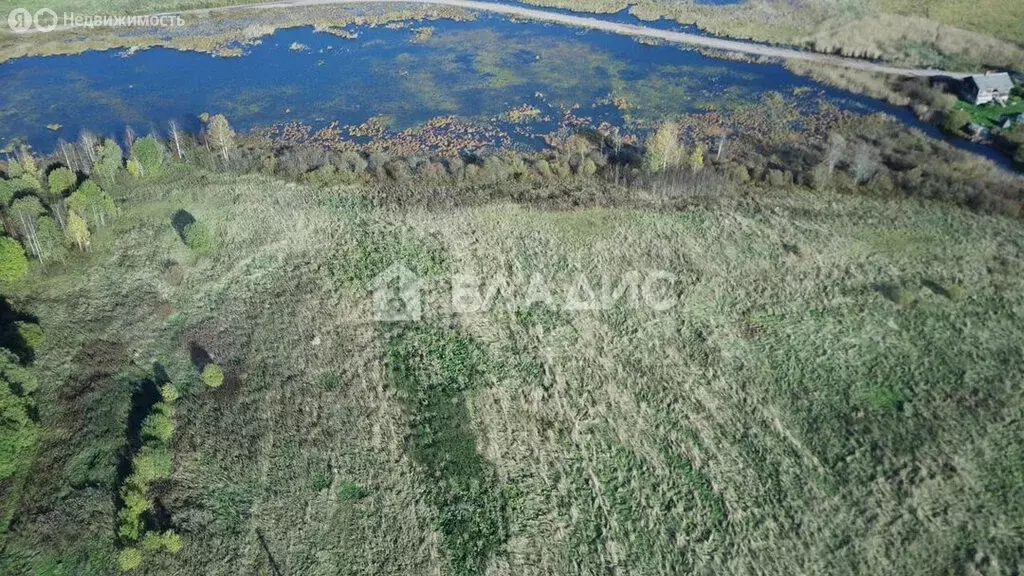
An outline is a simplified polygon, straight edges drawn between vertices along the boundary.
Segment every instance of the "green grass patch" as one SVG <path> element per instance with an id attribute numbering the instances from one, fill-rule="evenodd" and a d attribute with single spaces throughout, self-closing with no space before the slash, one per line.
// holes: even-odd
<path id="1" fill-rule="evenodd" d="M 961 100 L 957 102 L 956 109 L 963 110 L 969 113 L 973 121 L 978 124 L 990 128 L 1002 125 L 1003 121 L 1008 118 L 1014 118 L 1019 115 L 1024 113 L 1024 97 L 1017 95 L 1013 95 L 1006 106 L 1002 106 L 998 104 L 992 103 L 977 106 Z"/>
<path id="2" fill-rule="evenodd" d="M 438 511 L 440 528 L 456 574 L 481 574 L 491 557 L 507 539 L 506 502 L 493 467 L 479 454 L 466 403 L 466 394 L 485 383 L 486 357 L 484 351 L 472 340 L 449 328 L 417 326 L 400 332 L 392 337 L 388 346 L 388 364 L 392 380 L 402 395 L 403 401 L 412 418 L 412 434 L 408 441 L 410 455 L 423 467 L 424 484 L 431 501 Z"/>
<path id="3" fill-rule="evenodd" d="M 337 496 L 339 501 L 344 502 L 359 500 L 363 499 L 369 494 L 366 489 L 356 484 L 347 482 L 342 482 L 337 489 Z"/>

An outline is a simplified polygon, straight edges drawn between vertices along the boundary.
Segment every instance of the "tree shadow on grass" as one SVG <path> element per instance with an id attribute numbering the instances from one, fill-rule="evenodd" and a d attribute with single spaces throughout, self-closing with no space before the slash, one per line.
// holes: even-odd
<path id="1" fill-rule="evenodd" d="M 194 366 L 201 374 L 206 366 L 213 363 L 213 360 L 210 354 L 201 346 L 194 342 L 189 344 L 189 348 L 191 361 Z"/>
<path id="2" fill-rule="evenodd" d="M 924 287 L 928 288 L 930 290 L 934 293 L 941 296 L 952 299 L 952 295 L 949 290 L 937 283 L 931 280 L 924 280 L 922 283 Z"/>
<path id="3" fill-rule="evenodd" d="M 113 487 L 113 498 L 115 510 L 120 510 L 124 505 L 121 488 L 132 472 L 133 459 L 142 446 L 142 429 L 143 423 L 161 397 L 158 383 L 155 378 L 146 378 L 135 383 L 131 398 L 131 406 L 125 431 L 126 442 L 119 456 L 116 471 L 116 480 Z"/>
<path id="4" fill-rule="evenodd" d="M 188 226 L 196 222 L 195 217 L 185 210 L 177 210 L 172 217 L 172 225 L 183 242 L 185 241 L 185 231 Z"/>
<path id="5" fill-rule="evenodd" d="M 38 320 L 36 316 L 15 311 L 5 298 L 0 297 L 0 348 L 6 348 L 15 354 L 19 359 L 21 363 L 26 365 L 31 364 L 35 356 L 34 352 L 19 330 L 17 322 L 25 322 L 38 325 Z"/>
<path id="6" fill-rule="evenodd" d="M 872 289 L 894 303 L 899 305 L 901 302 L 901 294 L 902 290 L 900 286 L 890 283 L 877 283 L 872 285 Z"/>

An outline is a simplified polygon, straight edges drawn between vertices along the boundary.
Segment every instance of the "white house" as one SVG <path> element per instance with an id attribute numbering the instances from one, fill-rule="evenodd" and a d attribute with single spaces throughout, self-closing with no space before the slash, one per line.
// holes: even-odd
<path id="1" fill-rule="evenodd" d="M 965 100 L 977 105 L 995 102 L 1005 105 L 1009 99 L 1011 91 L 1014 85 L 1009 73 L 987 73 L 966 77 L 963 82 L 962 95 Z"/>

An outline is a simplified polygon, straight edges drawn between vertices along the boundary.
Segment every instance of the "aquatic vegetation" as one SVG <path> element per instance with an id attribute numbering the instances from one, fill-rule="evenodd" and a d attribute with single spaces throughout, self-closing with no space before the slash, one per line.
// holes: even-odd
<path id="1" fill-rule="evenodd" d="M 540 109 L 528 104 L 524 104 L 520 106 L 503 113 L 497 117 L 497 120 L 511 124 L 521 124 L 533 122 L 540 120 L 546 121 L 550 121 L 550 117 L 546 117 L 542 116 L 543 112 Z"/>
<path id="2" fill-rule="evenodd" d="M 228 57 L 244 55 L 242 47 L 258 45 L 259 41 L 279 30 L 307 26 L 312 26 L 325 31 L 353 26 L 374 27 L 396 22 L 445 20 L 459 22 L 469 22 L 477 19 L 473 13 L 458 8 L 439 6 L 386 6 L 370 5 L 357 5 L 296 7 L 284 12 L 270 11 L 215 13 L 207 17 L 183 16 L 187 26 L 168 28 L 97 28 L 84 35 L 77 31 L 53 33 L 46 42 L 35 41 L 18 35 L 0 35 L 0 63 L 16 58 L 32 56 L 83 54 L 88 51 L 119 49 L 131 50 L 131 54 L 154 47 L 166 47 L 180 50 L 202 52 Z"/>
<path id="3" fill-rule="evenodd" d="M 208 110 L 228 115 L 240 134 L 265 126 L 304 141 L 322 141 L 326 148 L 343 149 L 391 134 L 388 145 L 405 149 L 435 128 L 427 124 L 435 118 L 454 116 L 473 128 L 440 134 L 429 146 L 449 150 L 510 144 L 527 149 L 541 145 L 545 135 L 608 124 L 642 134 L 665 115 L 736 110 L 774 89 L 812 107 L 822 96 L 846 108 L 866 112 L 884 109 L 898 115 L 899 111 L 865 99 L 853 99 L 773 65 L 725 62 L 673 47 L 638 47 L 632 39 L 605 34 L 582 34 L 572 30 L 493 18 L 463 23 L 436 21 L 425 27 L 415 24 L 394 30 L 379 26 L 353 24 L 361 18 L 375 23 L 376 11 L 338 11 L 348 21 L 342 28 L 324 21 L 311 28 L 281 31 L 257 44 L 253 36 L 270 30 L 258 18 L 245 27 L 246 44 L 229 45 L 246 56 L 229 61 L 146 49 L 123 61 L 96 52 L 72 59 L 53 59 L 40 68 L 29 61 L 12 62 L 0 69 L 0 76 L 15 95 L 11 107 L 0 110 L 0 143 L 21 139 L 45 149 L 56 145 L 57 135 L 43 129 L 46 123 L 62 123 L 61 134 L 75 135 L 88 126 L 107 134 L 123 132 L 125 126 L 166 126 L 171 119 L 187 133 L 201 130 L 195 114 Z M 194 89 L 182 94 L 179 79 L 161 72 L 168 58 L 182 62 L 185 68 L 210 72 L 191 77 Z M 53 101 L 50 86 L 60 83 L 69 97 L 55 110 L 41 104 Z M 329 31 L 359 34 L 359 42 L 333 43 Z M 348 132 L 345 139 L 331 133 L 333 125 Z M 309 133 L 298 134 L 293 126 L 307 126 Z M 392 137 L 403 133 L 401 144 Z"/>
<path id="4" fill-rule="evenodd" d="M 250 136 L 253 140 L 285 145 L 315 146 L 321 150 L 383 152 L 395 155 L 413 155 L 420 151 L 431 151 L 444 156 L 457 155 L 462 152 L 490 148 L 511 147 L 512 141 L 508 134 L 492 126 L 480 125 L 451 116 L 444 116 L 431 119 L 419 125 L 397 132 L 390 131 L 390 119 L 386 117 L 375 117 L 360 125 L 346 126 L 336 122 L 315 132 L 311 126 L 298 123 L 289 123 L 281 126 L 254 131 Z"/>
<path id="5" fill-rule="evenodd" d="M 359 38 L 359 32 L 351 31 L 341 27 L 335 26 L 326 26 L 321 24 L 314 26 L 314 30 L 321 33 L 326 33 L 341 38 L 349 40 L 354 40 Z M 328 46 L 328 50 L 333 50 L 333 46 Z"/>
<path id="6" fill-rule="evenodd" d="M 432 37 L 434 33 L 435 29 L 434 27 L 423 27 L 419 28 L 414 28 L 415 35 L 409 42 L 416 43 L 421 43 L 429 41 Z"/>
<path id="7" fill-rule="evenodd" d="M 353 137 L 372 138 L 380 138 L 387 132 L 394 122 L 394 118 L 389 116 L 381 115 L 372 117 L 363 123 L 348 129 L 348 134 Z"/>

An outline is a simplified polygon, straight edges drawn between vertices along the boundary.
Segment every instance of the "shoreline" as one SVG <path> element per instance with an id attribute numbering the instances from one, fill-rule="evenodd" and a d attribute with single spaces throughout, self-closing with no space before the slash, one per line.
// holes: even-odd
<path id="1" fill-rule="evenodd" d="M 46 50 L 53 42 L 41 46 L 40 54 L 27 54 L 17 57 L 42 57 L 80 54 L 92 51 L 123 49 L 133 51 L 159 47 L 210 54 L 220 57 L 240 57 L 245 45 L 255 44 L 279 31 L 309 26 L 327 33 L 348 26 L 378 26 L 444 20 L 459 22 L 476 20 L 476 8 L 482 3 L 465 0 L 429 0 L 411 3 L 400 0 L 381 0 L 376 4 L 353 0 L 295 0 L 256 5 L 240 5 L 183 12 L 191 17 L 201 16 L 169 36 L 121 34 L 125 30 L 89 29 L 89 34 L 78 36 L 80 43 L 57 41 L 55 51 Z M 527 9 L 526 21 L 573 27 L 601 23 L 599 31 L 632 36 L 636 41 L 663 44 L 696 41 L 714 46 L 694 46 L 695 51 L 712 58 L 760 63 L 780 63 L 791 73 L 812 79 L 824 85 L 867 97 L 911 111 L 922 123 L 939 127 L 950 106 L 941 103 L 940 92 L 930 89 L 909 94 L 906 86 L 887 73 L 910 73 L 920 79 L 937 75 L 955 78 L 960 74 L 937 70 L 907 70 L 861 61 L 820 57 L 812 53 L 796 52 L 811 60 L 795 60 L 785 57 L 795 51 L 762 46 L 769 54 L 752 55 L 732 48 L 730 41 L 682 32 L 639 27 L 629 24 Z M 496 5 L 487 8 L 490 14 L 513 21 L 524 17 L 515 5 Z M 1009 159 L 1014 154 L 991 143 L 990 147 Z M 294 7 L 287 20 L 281 21 L 281 9 Z M 0 64 L 13 57 L 0 48 Z M 108 37 L 92 40 L 96 32 L 108 33 Z M 551 21 L 533 19 L 537 12 Z M 73 34 L 66 30 L 45 37 Z M 646 36 L 633 36 L 641 29 Z M 503 13 L 512 8 L 515 14 Z"/>

